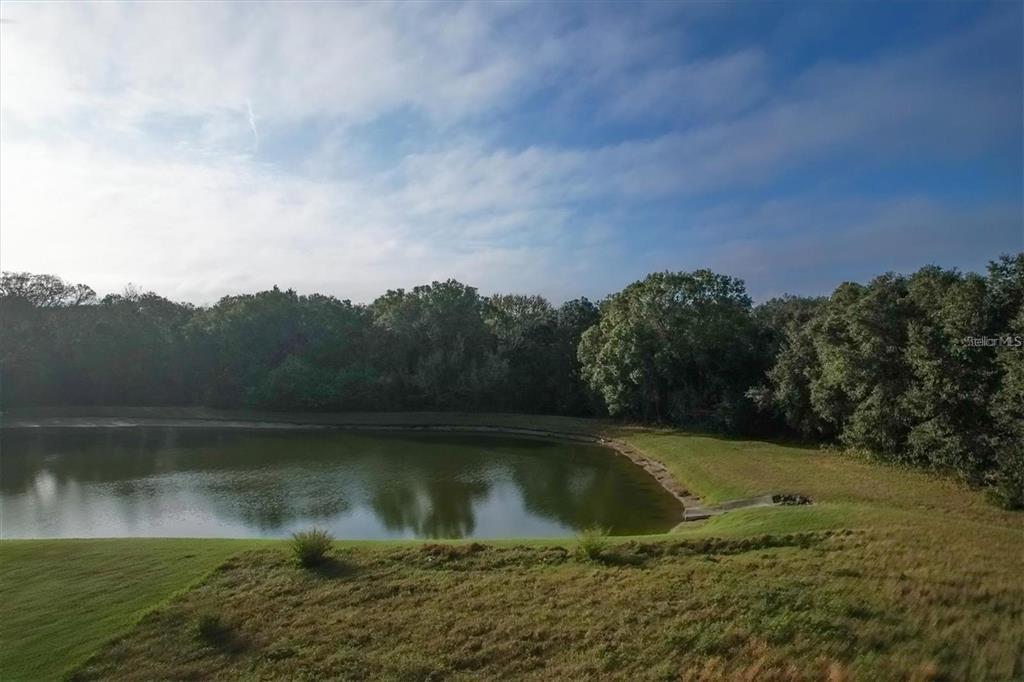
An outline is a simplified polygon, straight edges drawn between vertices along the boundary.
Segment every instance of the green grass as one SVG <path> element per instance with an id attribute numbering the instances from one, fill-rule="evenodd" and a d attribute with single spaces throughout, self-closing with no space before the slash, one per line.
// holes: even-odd
<path id="1" fill-rule="evenodd" d="M 576 559 L 574 539 L 436 543 L 335 542 L 332 562 L 315 571 L 302 570 L 289 558 L 287 542 L 182 540 L 10 541 L 0 543 L 0 679 L 48 679 L 75 667 L 82 678 L 148 679 L 174 677 L 318 679 L 327 676 L 378 679 L 474 678 L 743 679 L 1024 679 L 1024 515 L 998 510 L 976 492 L 949 481 L 820 450 L 563 418 L 428 413 L 373 416 L 380 423 L 430 423 L 528 427 L 621 438 L 662 463 L 683 483 L 710 503 L 772 492 L 802 493 L 815 501 L 809 506 L 744 509 L 681 527 L 669 536 L 609 539 L 598 561 Z M 231 647 L 217 647 L 195 636 L 197 622 L 211 612 L 231 626 Z M 367 423 L 367 415 L 291 416 L 290 420 Z M 234 412 L 217 418 L 266 418 L 270 415 Z"/>
<path id="2" fill-rule="evenodd" d="M 52 680 L 68 668 L 78 664 L 106 640 L 132 626 L 147 610 L 193 583 L 244 547 L 259 546 L 260 542 L 228 540 L 124 539 L 99 540 L 5 541 L 0 544 L 0 680 Z"/>
<path id="3" fill-rule="evenodd" d="M 739 533 L 843 527 L 870 527 L 882 524 L 903 523 L 918 524 L 921 516 L 936 516 L 954 526 L 963 519 L 1009 528 L 1024 529 L 1024 515 L 997 509 L 978 491 L 970 491 L 957 482 L 920 471 L 883 465 L 833 451 L 677 432 L 619 428 L 618 433 L 638 449 L 661 462 L 693 492 L 710 503 L 769 493 L 794 492 L 809 496 L 816 504 L 806 507 L 752 509 L 728 514 L 705 523 L 717 532 Z"/>
<path id="4" fill-rule="evenodd" d="M 1021 673 L 1021 585 L 1007 565 L 961 564 L 927 539 L 885 531 L 830 531 L 742 540 L 619 542 L 606 549 L 600 562 L 573 557 L 572 542 L 559 546 L 422 545 L 341 551 L 342 570 L 317 574 L 296 566 L 282 547 L 236 555 L 196 588 L 144 618 L 132 632 L 103 648 L 77 675 L 78 679 L 373 679 L 840 679 L 1012 679 Z M 230 650 L 195 638 L 194 622 L 211 608 L 234 625 Z"/>

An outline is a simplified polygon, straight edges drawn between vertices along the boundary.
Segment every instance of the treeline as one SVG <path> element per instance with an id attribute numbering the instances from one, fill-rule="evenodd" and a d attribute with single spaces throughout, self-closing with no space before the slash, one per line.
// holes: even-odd
<path id="1" fill-rule="evenodd" d="M 779 347 L 764 383 L 747 393 L 764 410 L 769 411 L 788 428 L 814 441 L 834 441 L 888 460 L 953 473 L 974 483 L 994 483 L 993 492 L 1005 506 L 1024 508 L 1024 254 L 991 263 L 986 276 L 926 267 L 909 276 L 885 274 L 865 285 L 844 283 L 826 300 L 771 302 L 762 308 L 765 315 L 778 315 Z"/>
<path id="2" fill-rule="evenodd" d="M 503 410 L 590 415 L 596 408 L 581 381 L 576 351 L 581 335 L 598 318 L 598 306 L 583 298 L 555 307 L 540 296 L 480 296 L 475 289 L 453 280 L 388 292 L 368 306 L 317 294 L 305 296 L 276 288 L 250 295 L 230 296 L 209 307 L 196 307 L 132 289 L 98 299 L 88 286 L 67 284 L 55 276 L 5 272 L 0 283 L 0 312 L 4 321 L 0 335 L 0 396 L 5 406 L 42 405 L 196 405 L 291 410 Z"/>
<path id="3" fill-rule="evenodd" d="M 0 400 L 4 406 L 55 405 L 198 405 L 289 410 L 495 410 L 576 415 L 602 415 L 760 435 L 797 435 L 814 442 L 835 442 L 893 461 L 954 473 L 970 481 L 989 484 L 1007 506 L 1024 506 L 1024 253 L 992 262 L 984 275 L 927 267 L 909 276 L 886 274 L 865 285 L 844 283 L 828 298 L 783 297 L 754 307 L 741 280 L 703 270 L 687 273 L 655 273 L 596 304 L 582 297 L 555 307 L 540 296 L 500 295 L 486 297 L 455 280 L 388 292 L 369 305 L 276 289 L 226 298 L 206 308 L 131 289 L 99 299 L 87 285 L 71 285 L 54 276 L 4 272 L 0 286 Z"/>

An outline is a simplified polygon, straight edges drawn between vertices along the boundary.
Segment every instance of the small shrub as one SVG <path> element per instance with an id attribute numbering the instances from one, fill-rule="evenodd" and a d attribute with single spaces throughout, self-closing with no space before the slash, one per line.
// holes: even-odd
<path id="1" fill-rule="evenodd" d="M 608 540 L 609 530 L 605 528 L 595 526 L 583 530 L 577 536 L 577 542 L 576 553 L 578 559 L 585 560 L 600 560 L 608 545 Z"/>
<path id="2" fill-rule="evenodd" d="M 787 506 L 800 505 L 808 505 L 812 503 L 809 497 L 799 494 L 777 494 L 772 496 L 772 500 L 775 504 Z"/>
<path id="3" fill-rule="evenodd" d="M 313 529 L 308 531 L 297 532 L 292 535 L 291 551 L 299 564 L 307 568 L 319 565 L 325 561 L 333 539 L 329 532 L 319 529 Z"/>

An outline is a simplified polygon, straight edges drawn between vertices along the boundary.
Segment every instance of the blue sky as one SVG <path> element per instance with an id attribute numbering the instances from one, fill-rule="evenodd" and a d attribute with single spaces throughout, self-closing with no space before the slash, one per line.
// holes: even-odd
<path id="1" fill-rule="evenodd" d="M 709 268 L 745 279 L 756 301 L 781 293 L 825 294 L 840 282 L 930 264 L 978 270 L 999 253 L 1024 250 L 1021 3 L 963 3 L 417 4 L 72 4 L 3 2 L 0 13 L 0 264 L 4 269 L 52 272 L 107 292 L 131 283 L 180 299 L 206 304 L 224 295 L 280 285 L 368 302 L 386 290 L 454 276 L 489 293 L 510 291 L 599 298 L 652 271 Z"/>

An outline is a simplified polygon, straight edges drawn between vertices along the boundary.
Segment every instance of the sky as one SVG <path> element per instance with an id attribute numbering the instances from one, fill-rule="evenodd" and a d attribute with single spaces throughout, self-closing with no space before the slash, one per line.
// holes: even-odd
<path id="1" fill-rule="evenodd" d="M 707 268 L 744 279 L 755 301 L 785 293 L 826 294 L 842 281 L 865 281 L 885 271 L 909 272 L 927 264 L 978 271 L 999 254 L 1024 250 L 1024 20 L 1021 2 L 576 4 L 131 3 L 1 3 L 0 12 L 0 268 L 54 274 L 109 294 L 129 284 L 197 304 L 276 286 L 367 302 L 389 289 L 455 277 L 485 293 L 540 293 L 556 302 L 583 295 L 598 299 L 653 271 Z"/>

